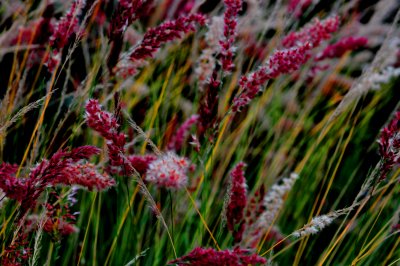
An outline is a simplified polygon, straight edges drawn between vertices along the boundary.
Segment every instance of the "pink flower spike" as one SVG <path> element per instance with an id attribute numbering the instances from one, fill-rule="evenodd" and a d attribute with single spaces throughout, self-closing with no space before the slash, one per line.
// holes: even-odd
<path id="1" fill-rule="evenodd" d="M 145 174 L 150 164 L 158 158 L 154 155 L 142 155 L 144 156 L 138 155 L 130 155 L 132 156 L 128 156 L 128 159 L 134 169 L 141 175 Z"/>
<path id="2" fill-rule="evenodd" d="M 77 32 L 78 28 L 79 21 L 78 17 L 80 14 L 84 6 L 85 2 L 84 0 L 75 0 L 72 4 L 70 8 L 65 15 L 65 16 L 60 19 L 55 26 L 55 30 L 53 34 L 50 38 L 50 44 L 58 53 L 61 49 L 67 45 L 68 41 L 72 34 Z"/>
<path id="3" fill-rule="evenodd" d="M 131 60 L 139 60 L 148 58 L 153 57 L 154 53 L 158 51 L 162 44 L 176 39 L 181 38 L 181 34 L 195 31 L 195 24 L 204 25 L 205 23 L 205 17 L 200 14 L 190 14 L 192 15 L 184 16 L 172 21 L 168 21 L 154 28 L 149 29 L 145 34 L 141 43 L 130 52 L 129 56 Z"/>
<path id="4" fill-rule="evenodd" d="M 53 181 L 53 184 L 78 185 L 87 189 L 90 191 L 94 190 L 101 191 L 109 188 L 115 185 L 115 180 L 110 177 L 106 174 L 102 174 L 97 171 L 96 166 L 90 163 L 86 163 L 84 164 L 74 164 L 67 167 L 63 170 L 63 175 Z"/>
<path id="5" fill-rule="evenodd" d="M 146 172 L 146 181 L 153 183 L 160 187 L 163 187 L 173 189 L 180 189 L 187 186 L 188 180 L 187 173 L 190 167 L 190 164 L 188 160 L 179 156 L 172 152 L 167 152 L 166 154 L 162 155 L 156 160 L 150 163 Z"/>
<path id="6" fill-rule="evenodd" d="M 310 52 L 312 48 L 308 43 L 301 46 L 283 50 L 276 51 L 268 60 L 266 65 L 261 67 L 256 71 L 246 76 L 242 76 L 239 82 L 241 89 L 241 93 L 234 98 L 233 102 L 232 111 L 237 112 L 244 106 L 248 105 L 251 100 L 255 98 L 257 94 L 261 91 L 263 85 L 269 80 L 277 77 L 282 74 L 286 74 L 291 73 L 297 70 L 311 57 Z"/>
<path id="7" fill-rule="evenodd" d="M 245 228 L 244 220 L 244 210 L 247 204 L 247 186 L 243 168 L 246 166 L 242 161 L 235 166 L 230 175 L 231 177 L 231 183 L 229 193 L 229 201 L 227 207 L 226 215 L 227 221 L 227 227 L 233 234 L 235 242 L 240 242 Z"/>
<path id="8" fill-rule="evenodd" d="M 100 134 L 107 141 L 108 153 L 110 161 L 111 166 L 116 167 L 123 167 L 126 171 L 124 172 L 130 172 L 126 169 L 130 169 L 129 165 L 127 165 L 124 158 L 125 148 L 126 139 L 124 134 L 117 132 L 120 126 L 116 118 L 113 114 L 101 110 L 101 107 L 98 101 L 91 98 L 86 105 L 86 117 L 88 126 L 92 128 Z"/>
<path id="9" fill-rule="evenodd" d="M 400 111 L 397 111 L 392 119 L 386 127 L 382 130 L 380 139 L 378 140 L 379 146 L 379 151 L 381 158 L 382 162 L 380 166 L 380 176 L 378 182 L 384 180 L 387 176 L 387 175 L 396 164 L 400 164 Z"/>
<path id="10" fill-rule="evenodd" d="M 356 50 L 357 49 L 366 46 L 368 42 L 368 39 L 364 37 L 344 37 L 334 44 L 327 46 L 316 58 L 317 62 L 318 61 L 328 58 L 338 58 L 340 57 L 348 51 Z"/>
<path id="11" fill-rule="evenodd" d="M 238 15 L 242 8 L 243 2 L 242 0 L 224 0 L 225 9 L 224 16 L 224 39 L 220 41 L 221 51 L 221 57 L 222 69 L 227 73 L 233 72 L 234 67 L 233 58 L 235 49 L 233 45 L 237 34 L 237 19 Z"/>
<path id="12" fill-rule="evenodd" d="M 192 115 L 190 118 L 185 121 L 177 131 L 176 133 L 168 144 L 168 149 L 178 151 L 182 148 L 183 143 L 189 132 L 191 127 L 197 123 L 199 119 L 199 115 Z"/>
<path id="13" fill-rule="evenodd" d="M 293 32 L 289 34 L 284 38 L 282 42 L 283 46 L 287 48 L 305 44 L 308 43 L 314 48 L 320 45 L 321 42 L 330 38 L 332 33 L 336 32 L 340 24 L 340 20 L 339 16 L 331 16 L 321 21 L 317 18 L 303 28 L 297 32 Z"/>

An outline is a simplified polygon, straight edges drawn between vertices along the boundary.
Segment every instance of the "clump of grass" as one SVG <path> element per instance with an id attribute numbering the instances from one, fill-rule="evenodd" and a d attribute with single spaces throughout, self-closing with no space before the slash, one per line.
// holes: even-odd
<path id="1" fill-rule="evenodd" d="M 74 1 L 5 2 L 0 11 L 0 111 L 0 265 L 166 265 L 250 265 L 266 264 L 291 265 L 396 265 L 399 255 L 399 207 L 397 203 L 400 155 L 399 106 L 400 95 L 396 90 L 400 73 L 399 4 L 386 0 L 370 3 L 336 1 L 327 5 L 314 1 L 277 1 L 273 4 L 255 0 L 193 1 L 169 0 Z"/>

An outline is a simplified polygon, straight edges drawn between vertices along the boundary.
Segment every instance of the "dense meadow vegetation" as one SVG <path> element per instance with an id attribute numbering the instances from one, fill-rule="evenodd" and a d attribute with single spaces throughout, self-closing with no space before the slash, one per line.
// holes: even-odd
<path id="1" fill-rule="evenodd" d="M 68 0 L 0 0 L 0 265 L 350 265 L 400 265 L 400 185 L 400 96 L 399 87 L 400 65 L 400 2 L 395 0 L 368 1 L 360 0 L 321 1 L 315 0 Z"/>

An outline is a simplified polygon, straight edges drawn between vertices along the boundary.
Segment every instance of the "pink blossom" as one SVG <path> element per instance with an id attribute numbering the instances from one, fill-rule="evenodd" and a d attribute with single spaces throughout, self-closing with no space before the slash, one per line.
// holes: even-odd
<path id="1" fill-rule="evenodd" d="M 224 39 L 220 41 L 221 51 L 221 57 L 222 69 L 227 72 L 232 72 L 234 66 L 233 59 L 235 47 L 234 49 L 233 45 L 237 34 L 236 30 L 237 26 L 237 19 L 238 15 L 242 8 L 243 0 L 224 0 L 225 9 L 224 16 Z"/>
<path id="2" fill-rule="evenodd" d="M 390 172 L 394 165 L 400 164 L 400 111 L 397 111 L 394 116 L 387 126 L 382 130 L 380 139 L 378 140 L 379 146 L 379 151 L 381 158 L 382 162 L 380 166 L 380 173 L 379 182 L 386 178 L 387 174 Z"/>
<path id="3" fill-rule="evenodd" d="M 127 157 L 129 158 L 128 159 L 134 169 L 141 175 L 145 174 L 150 164 L 158 158 L 154 155 L 131 155 Z"/>
<path id="4" fill-rule="evenodd" d="M 115 180 L 111 178 L 111 177 L 104 173 L 103 174 L 99 173 L 94 164 L 88 163 L 82 164 L 73 164 L 63 170 L 63 176 L 53 181 L 54 184 L 77 185 L 81 186 L 89 190 L 95 189 L 99 191 L 107 189 L 115 185 Z"/>
<path id="5" fill-rule="evenodd" d="M 289 74 L 299 69 L 311 56 L 311 50 L 319 45 L 322 41 L 331 37 L 331 33 L 335 32 L 338 28 L 339 24 L 339 16 L 333 16 L 321 21 L 316 19 L 311 23 L 298 32 L 292 32 L 283 39 L 282 44 L 288 49 L 277 50 L 268 60 L 266 65 L 253 72 L 246 76 L 242 76 L 239 82 L 241 89 L 239 95 L 236 96 L 233 101 L 232 111 L 235 112 L 239 111 L 241 107 L 248 105 L 251 100 L 261 91 L 263 85 L 269 80 L 277 77 L 282 74 Z"/>
<path id="6" fill-rule="evenodd" d="M 47 186 L 59 184 L 62 180 L 62 184 L 74 184 L 74 182 L 80 182 L 80 186 L 84 184 L 78 177 L 73 176 L 69 169 L 82 160 L 87 160 L 92 156 L 99 153 L 99 149 L 92 146 L 84 146 L 75 148 L 70 151 L 64 150 L 57 151 L 49 160 L 43 160 L 35 167 L 31 170 L 27 178 L 19 178 L 15 177 L 16 167 L 4 163 L 0 165 L 0 187 L 4 192 L 8 198 L 14 199 L 21 203 L 21 207 L 20 218 L 30 210 L 35 207 L 38 199 Z"/>
<path id="7" fill-rule="evenodd" d="M 172 21 L 168 21 L 154 28 L 149 29 L 145 34 L 140 44 L 131 51 L 129 56 L 131 60 L 136 60 L 145 59 L 153 56 L 154 53 L 158 51 L 162 44 L 180 38 L 182 33 L 187 33 L 195 30 L 195 24 L 204 25 L 205 23 L 205 17 L 200 14 L 190 14 L 192 15 L 184 16 Z"/>
<path id="8" fill-rule="evenodd" d="M 168 144 L 168 149 L 178 151 L 182 148 L 183 143 L 189 132 L 191 127 L 198 122 L 199 118 L 199 115 L 192 115 L 191 117 L 186 120 L 176 132 L 169 143 Z"/>
<path id="9" fill-rule="evenodd" d="M 229 202 L 227 206 L 227 214 L 226 212 L 227 220 L 227 225 L 229 230 L 233 232 L 235 242 L 240 242 L 243 233 L 245 228 L 244 219 L 244 210 L 246 206 L 247 202 L 247 187 L 243 169 L 246 165 L 242 162 L 239 162 L 231 172 L 231 185 L 229 193 Z"/>
<path id="10" fill-rule="evenodd" d="M 340 20 L 338 16 L 331 16 L 321 21 L 317 18 L 303 28 L 297 32 L 292 32 L 285 37 L 282 42 L 283 46 L 287 48 L 308 43 L 310 44 L 312 48 L 319 46 L 322 41 L 330 38 L 332 33 L 336 32 L 340 24 Z"/>
<path id="11" fill-rule="evenodd" d="M 327 46 L 316 58 L 317 61 L 322 60 L 326 58 L 330 58 L 341 57 L 345 52 L 358 49 L 358 48 L 363 47 L 367 44 L 368 40 L 367 38 L 363 37 L 346 37 L 339 40 L 339 41 L 334 44 Z"/>
<path id="12" fill-rule="evenodd" d="M 84 5 L 84 0 L 75 0 L 72 4 L 70 8 L 66 13 L 65 16 L 60 19 L 57 23 L 53 34 L 50 38 L 50 46 L 58 52 L 67 45 L 68 41 L 72 34 L 77 32 L 79 24 L 79 20 L 78 16 L 79 16 Z"/>
<path id="13" fill-rule="evenodd" d="M 160 187 L 175 189 L 179 189 L 184 187 L 187 185 L 188 181 L 187 173 L 190 167 L 189 162 L 186 158 L 180 157 L 172 152 L 168 152 L 162 155 L 156 160 L 150 163 L 146 172 L 146 181 L 153 183 Z"/>
<path id="14" fill-rule="evenodd" d="M 131 169 L 126 164 L 124 157 L 126 139 L 124 134 L 119 132 L 119 124 L 116 117 L 112 114 L 108 112 L 100 110 L 102 109 L 98 101 L 91 98 L 86 105 L 86 118 L 88 126 L 98 132 L 101 136 L 105 138 L 107 142 L 108 152 L 109 157 L 111 166 L 116 167 L 123 167 L 126 169 Z"/>
<path id="15" fill-rule="evenodd" d="M 226 250 L 216 251 L 211 248 L 206 248 L 196 247 L 187 255 L 181 257 L 175 260 L 169 262 L 168 264 L 176 264 L 180 266 L 187 265 L 199 266 L 214 265 L 224 265 L 228 266 L 247 265 L 253 265 L 264 264 L 268 261 L 265 258 L 261 257 L 256 254 L 251 254 L 249 250 L 238 247 L 232 250 Z"/>
<path id="16" fill-rule="evenodd" d="M 17 235 L 16 237 L 10 245 L 4 249 L 4 252 L 3 252 L 1 257 L 0 264 L 4 266 L 15 266 L 26 265 L 27 262 L 32 253 L 32 249 L 30 248 L 29 247 L 28 235 L 24 230 L 20 230 Z"/>
<path id="17" fill-rule="evenodd" d="M 299 69 L 311 56 L 310 51 L 312 47 L 308 44 L 306 44 L 301 46 L 277 51 L 269 58 L 266 65 L 261 67 L 256 71 L 246 76 L 242 76 L 239 82 L 241 89 L 241 93 L 234 98 L 233 102 L 232 111 L 235 112 L 239 111 L 241 107 L 246 106 L 261 90 L 263 85 L 269 80 L 277 77 L 282 74 L 286 74 L 291 73 Z"/>

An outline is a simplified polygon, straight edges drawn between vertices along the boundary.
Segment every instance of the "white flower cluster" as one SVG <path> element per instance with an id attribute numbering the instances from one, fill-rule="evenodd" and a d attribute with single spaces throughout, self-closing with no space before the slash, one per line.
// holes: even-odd
<path id="1" fill-rule="evenodd" d="M 397 77 L 400 76 L 400 68 L 395 68 L 391 66 L 390 66 L 380 71 L 382 72 L 373 73 L 368 77 L 366 82 L 370 85 L 370 88 L 376 90 L 380 89 L 381 85 L 387 83 L 392 79 Z"/>
<path id="2" fill-rule="evenodd" d="M 267 195 L 263 198 L 263 203 L 266 209 L 261 215 L 260 220 L 265 225 L 263 226 L 272 224 L 275 218 L 282 206 L 284 202 L 283 198 L 287 192 L 289 192 L 298 178 L 298 174 L 292 173 L 289 178 L 285 178 L 282 180 L 282 184 L 274 184 L 271 188 Z"/>
<path id="3" fill-rule="evenodd" d="M 184 187 L 187 185 L 188 181 L 187 173 L 189 169 L 190 165 L 189 161 L 186 158 L 180 157 L 173 152 L 168 152 L 162 155 L 156 160 L 151 163 L 148 168 L 146 174 L 146 181 L 153 183 L 160 187 L 179 189 Z"/>
<path id="4" fill-rule="evenodd" d="M 203 50 L 197 62 L 197 66 L 194 70 L 199 81 L 204 86 L 211 76 L 215 66 L 216 62 L 214 54 L 219 53 L 220 51 L 220 44 L 219 46 L 220 37 L 223 36 L 224 28 L 224 21 L 222 16 L 217 16 L 212 18 L 211 23 L 208 27 L 208 31 L 205 38 L 207 46 L 207 48 Z"/>
<path id="5" fill-rule="evenodd" d="M 319 232 L 327 226 L 331 224 L 338 216 L 337 212 L 333 212 L 331 213 L 319 216 L 313 218 L 310 223 L 306 225 L 302 228 L 298 230 L 291 234 L 295 237 L 302 237 L 317 233 Z"/>

